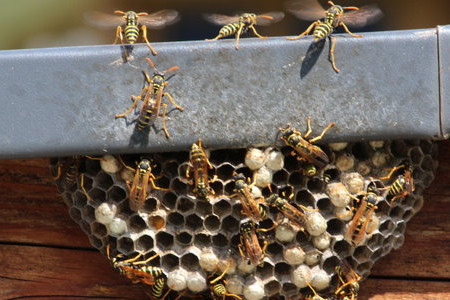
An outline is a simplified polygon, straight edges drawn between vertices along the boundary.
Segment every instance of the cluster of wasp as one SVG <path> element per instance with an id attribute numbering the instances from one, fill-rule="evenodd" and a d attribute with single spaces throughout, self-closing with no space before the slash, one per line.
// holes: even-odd
<path id="1" fill-rule="evenodd" d="M 183 170 L 183 182 L 191 187 L 191 197 L 198 202 L 214 202 L 218 199 L 238 202 L 241 208 L 240 213 L 243 217 L 239 224 L 239 240 L 235 251 L 244 263 L 252 267 L 262 266 L 269 255 L 267 236 L 283 226 L 303 233 L 308 240 L 326 233 L 327 225 L 318 208 L 311 208 L 293 201 L 294 191 L 288 189 L 281 191 L 272 186 L 270 179 L 265 181 L 263 176 L 249 176 L 243 172 L 232 172 L 231 179 L 233 187 L 231 192 L 217 193 L 212 186 L 218 178 L 209 174 L 213 167 L 200 138 L 190 149 L 188 166 Z M 337 218 L 349 221 L 345 233 L 345 239 L 355 248 L 362 244 L 376 228 L 377 224 L 373 221 L 380 199 L 387 199 L 391 203 L 414 192 L 413 169 L 406 159 L 384 175 L 371 180 L 355 193 L 340 185 L 333 186 L 333 172 L 327 169 L 330 159 L 326 151 L 316 144 L 335 123 L 328 124 L 319 136 L 312 138 L 311 119 L 307 118 L 307 131 L 303 134 L 289 124 L 280 129 L 281 139 L 290 150 L 290 155 L 298 160 L 302 176 L 319 179 L 328 185 L 327 192 L 332 204 L 342 209 L 334 214 Z M 358 27 L 374 22 L 381 16 L 381 12 L 376 6 L 356 7 L 343 7 L 328 1 L 331 6 L 327 11 L 316 0 L 289 2 L 286 8 L 302 20 L 316 20 L 300 35 L 291 39 L 297 39 L 312 32 L 316 40 L 330 37 L 330 59 L 333 69 L 338 72 L 334 59 L 335 40 L 331 35 L 337 27 L 343 27 L 346 32 L 355 37 L 362 37 L 349 31 L 347 26 Z M 132 96 L 133 103 L 127 111 L 114 117 L 125 117 L 137 108 L 139 101 L 143 102 L 137 122 L 137 130 L 144 130 L 154 123 L 156 118 L 161 117 L 165 137 L 171 137 L 166 125 L 168 104 L 163 102 L 166 97 L 179 111 L 184 110 L 165 89 L 167 84 L 166 74 L 179 69 L 176 65 L 163 72 L 158 71 L 151 59 L 147 58 L 147 62 L 155 71 L 151 77 L 144 70 L 145 84 L 139 96 Z M 182 298 L 184 294 L 175 283 L 171 283 L 163 268 L 150 265 L 161 253 L 157 253 L 143 260 L 143 252 L 129 258 L 121 253 L 111 257 L 110 251 L 111 245 L 107 243 L 106 254 L 115 269 L 134 283 L 141 283 L 151 287 L 150 298 L 155 299 L 172 299 L 171 289 L 181 293 L 175 299 Z M 116 11 L 117 16 L 100 13 L 91 13 L 86 16 L 95 24 L 105 26 L 116 26 L 116 42 L 135 44 L 140 34 L 153 54 L 157 54 L 147 39 L 147 28 L 160 28 L 178 20 L 178 12 L 171 10 L 163 10 L 152 14 Z M 145 210 L 145 204 L 155 191 L 170 192 L 173 186 L 161 186 L 159 180 L 166 174 L 153 172 L 158 166 L 152 159 L 142 158 L 133 169 L 120 156 L 113 158 L 121 167 L 134 175 L 126 181 L 128 207 L 132 212 L 139 213 Z M 292 273 L 292 281 L 296 287 L 309 289 L 302 297 L 306 299 L 335 299 L 348 300 L 357 298 L 360 280 L 364 277 L 353 270 L 349 262 L 343 260 L 333 268 L 337 279 L 334 290 L 322 296 L 316 291 L 321 284 L 314 283 L 298 269 Z M 283 12 L 271 12 L 259 15 L 248 13 L 233 17 L 215 14 L 205 16 L 210 21 L 223 26 L 213 41 L 231 35 L 236 35 L 236 50 L 241 34 L 251 30 L 258 38 L 264 38 L 255 29 L 255 25 L 269 25 L 284 18 Z M 104 157 L 100 158 L 76 156 L 58 162 L 55 179 L 67 186 L 80 186 L 88 201 L 94 201 L 85 187 L 85 179 L 82 163 L 83 159 L 105 161 Z M 207 279 L 211 297 L 215 299 L 235 298 L 244 299 L 239 293 L 228 290 L 226 276 L 233 262 L 229 260 L 222 269 L 210 269 Z M 247 294 L 243 296 L 250 300 L 263 298 L 264 294 Z M 264 153 L 263 164 L 268 163 L 267 158 L 275 148 L 269 148 Z M 153 226 L 158 230 L 164 229 L 165 220 Z M 265 193 L 258 192 L 255 186 L 261 187 Z M 322 287 L 330 286 L 328 281 Z M 281 164 L 285 162 L 282 156 Z"/>

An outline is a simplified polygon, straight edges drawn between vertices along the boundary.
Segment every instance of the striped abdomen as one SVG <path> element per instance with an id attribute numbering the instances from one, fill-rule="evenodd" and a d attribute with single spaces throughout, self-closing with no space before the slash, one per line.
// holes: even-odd
<path id="1" fill-rule="evenodd" d="M 155 283 L 152 287 L 151 291 L 151 295 L 156 299 L 160 299 L 163 295 L 164 288 L 166 280 L 164 277 L 160 277 L 162 278 L 158 278 Z"/>
<path id="2" fill-rule="evenodd" d="M 155 278 L 162 277 L 160 276 L 165 276 L 165 275 L 163 271 L 160 267 L 148 266 L 143 266 L 139 268 L 144 272 L 151 275 Z"/>
<path id="3" fill-rule="evenodd" d="M 221 284 L 215 284 L 212 289 L 213 289 L 214 295 L 219 296 L 223 296 L 227 293 L 226 289 L 224 285 L 220 283 Z"/>
<path id="4" fill-rule="evenodd" d="M 313 34 L 317 39 L 321 39 L 326 37 L 332 33 L 334 29 L 332 23 L 323 22 L 319 22 L 315 28 Z"/>
<path id="5" fill-rule="evenodd" d="M 220 29 L 219 34 L 220 37 L 226 37 L 236 33 L 237 32 L 239 28 L 240 22 L 234 22 L 236 23 L 231 23 L 224 26 Z"/>
<path id="6" fill-rule="evenodd" d="M 406 181 L 404 176 L 402 175 L 400 176 L 399 176 L 397 180 L 395 180 L 393 184 L 390 187 L 389 191 L 389 195 L 391 195 L 392 196 L 401 194 L 403 192 Z"/>
<path id="7" fill-rule="evenodd" d="M 133 44 L 137 41 L 139 34 L 139 29 L 137 25 L 138 24 L 128 24 L 125 26 L 124 33 L 125 37 L 129 44 Z"/>
<path id="8" fill-rule="evenodd" d="M 201 197 L 207 197 L 209 192 L 209 187 L 207 158 L 205 154 L 202 149 L 198 148 L 191 149 L 191 156 L 190 160 L 193 167 L 194 173 L 194 182 L 196 189 L 196 193 Z"/>
<path id="9" fill-rule="evenodd" d="M 152 100 L 148 100 L 150 101 L 145 105 L 144 106 L 141 111 L 138 120 L 138 130 L 142 130 L 145 129 L 158 113 L 155 110 L 154 102 Z"/>

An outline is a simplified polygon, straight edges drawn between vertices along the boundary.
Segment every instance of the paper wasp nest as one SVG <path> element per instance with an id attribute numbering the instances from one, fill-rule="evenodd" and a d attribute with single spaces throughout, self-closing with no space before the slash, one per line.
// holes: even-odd
<path id="1" fill-rule="evenodd" d="M 75 185 L 69 186 L 60 179 L 57 184 L 70 210 L 70 215 L 88 235 L 93 246 L 103 253 L 110 243 L 113 256 L 119 253 L 132 258 L 139 252 L 144 252 L 146 258 L 158 252 L 162 254 L 150 264 L 162 267 L 174 290 L 211 295 L 205 278 L 218 268 L 224 270 L 227 260 L 231 264 L 226 277 L 228 291 L 252 299 L 260 299 L 262 295 L 276 299 L 301 294 L 312 294 L 306 284 L 310 283 L 322 296 L 330 295 L 338 284 L 335 269 L 345 258 L 359 275 L 366 277 L 377 260 L 403 244 L 406 224 L 423 205 L 423 191 L 432 182 L 437 165 L 435 159 L 437 148 L 431 141 L 394 141 L 389 142 L 367 142 L 331 144 L 322 148 L 328 153 L 331 163 L 315 177 L 304 176 L 300 162 L 290 154 L 291 149 L 285 147 L 279 152 L 242 149 L 210 151 L 210 161 L 214 168 L 209 174 L 219 178 L 211 184 L 216 196 L 209 201 L 196 199 L 185 177 L 189 156 L 188 152 L 166 153 L 143 155 L 152 159 L 157 163 L 154 173 L 163 177 L 156 181 L 160 187 L 170 187 L 171 191 L 153 190 L 140 211 L 136 213 L 130 209 L 127 198 L 128 188 L 123 178 L 132 181 L 133 173 L 121 166 L 114 157 L 108 157 L 109 163 L 84 158 L 78 174 L 84 174 L 84 188 L 92 199 L 88 200 L 80 185 L 80 175 Z M 263 187 L 266 180 L 271 180 L 271 191 L 280 194 L 295 192 L 292 202 L 319 210 L 308 221 L 311 228 L 304 232 L 297 230 L 286 221 L 270 232 L 261 235 L 268 242 L 267 253 L 262 266 L 252 266 L 242 260 L 238 251 L 240 222 L 245 219 L 238 200 L 226 197 L 233 194 L 234 184 L 232 178 L 235 171 L 249 177 L 259 174 Z M 397 199 L 391 207 L 385 199 L 387 190 L 383 193 L 384 199 L 377 204 L 378 208 L 372 221 L 376 229 L 359 245 L 354 247 L 343 237 L 352 217 L 348 210 L 348 191 L 354 195 L 364 190 L 372 178 L 381 189 L 394 181 L 373 179 L 386 175 L 390 169 L 405 160 L 409 160 L 414 169 L 413 176 L 416 188 L 413 196 Z M 262 227 L 270 227 L 276 219 L 278 211 L 271 207 L 268 219 L 261 222 Z M 122 156 L 127 165 L 134 168 L 141 155 Z M 262 193 L 266 198 L 271 192 L 267 187 L 254 188 L 254 194 Z M 57 174 L 57 164 L 64 159 L 54 159 L 51 166 L 53 174 Z M 273 157 L 258 166 L 261 153 Z M 250 169 L 245 163 L 252 155 L 257 158 Z M 326 183 L 323 174 L 327 173 Z"/>

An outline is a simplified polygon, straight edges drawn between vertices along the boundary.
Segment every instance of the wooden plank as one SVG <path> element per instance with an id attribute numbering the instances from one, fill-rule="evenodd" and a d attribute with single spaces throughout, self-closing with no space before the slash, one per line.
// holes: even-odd
<path id="1" fill-rule="evenodd" d="M 45 247 L 0 245 L 0 287 L 0 299 L 8 299 L 19 297 L 45 298 L 56 297 L 67 298 L 86 297 L 93 298 L 97 297 L 127 299 L 148 299 L 141 286 L 134 286 L 113 269 L 106 258 L 98 252 L 90 251 L 55 249 Z"/>

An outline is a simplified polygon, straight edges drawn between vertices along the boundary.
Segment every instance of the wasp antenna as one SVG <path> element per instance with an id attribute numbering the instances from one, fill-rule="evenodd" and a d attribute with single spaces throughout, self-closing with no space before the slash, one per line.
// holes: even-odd
<path id="1" fill-rule="evenodd" d="M 336 5 L 331 1 L 326 2 L 330 5 Z"/>
<path id="2" fill-rule="evenodd" d="M 125 15 L 125 12 L 120 10 L 116 10 L 112 13 L 119 14 Z"/>
<path id="3" fill-rule="evenodd" d="M 164 73 L 173 72 L 171 71 L 179 70 L 179 67 L 178 66 L 174 66 L 170 68 L 165 71 Z"/>
<path id="4" fill-rule="evenodd" d="M 106 249 L 106 251 L 108 259 L 110 259 L 111 261 L 110 254 L 110 244 L 107 244 Z"/>
<path id="5" fill-rule="evenodd" d="M 258 16 L 258 17 L 267 19 L 272 20 L 274 20 L 274 17 L 270 16 L 260 15 L 262 16 Z"/>
<path id="6" fill-rule="evenodd" d="M 148 57 L 146 59 L 149 64 L 151 68 L 157 71 L 156 67 L 153 61 Z"/>
<path id="7" fill-rule="evenodd" d="M 358 7 L 350 6 L 348 7 L 343 7 L 344 10 L 359 10 L 359 8 Z"/>
<path id="8" fill-rule="evenodd" d="M 149 14 L 146 12 L 141 12 L 136 15 L 140 16 L 144 16 Z"/>

